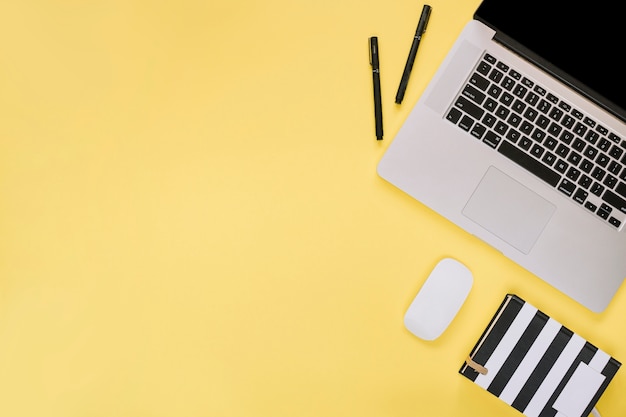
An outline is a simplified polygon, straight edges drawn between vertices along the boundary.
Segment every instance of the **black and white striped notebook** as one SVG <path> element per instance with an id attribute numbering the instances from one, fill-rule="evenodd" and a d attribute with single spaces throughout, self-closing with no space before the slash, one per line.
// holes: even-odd
<path id="1" fill-rule="evenodd" d="M 620 362 L 516 295 L 508 294 L 493 317 L 459 372 L 528 417 L 587 417 L 620 367 Z"/>

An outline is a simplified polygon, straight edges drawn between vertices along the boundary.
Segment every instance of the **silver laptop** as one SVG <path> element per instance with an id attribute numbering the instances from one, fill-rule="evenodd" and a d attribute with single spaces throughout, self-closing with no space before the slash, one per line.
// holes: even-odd
<path id="1" fill-rule="evenodd" d="M 621 53 L 626 37 L 616 3 L 600 0 L 588 5 L 561 0 L 529 0 L 514 3 L 504 0 L 484 0 L 464 29 L 381 159 L 377 169 L 380 176 L 468 232 L 491 245 L 507 257 L 593 311 L 600 312 L 606 308 L 626 276 L 626 88 Z"/>

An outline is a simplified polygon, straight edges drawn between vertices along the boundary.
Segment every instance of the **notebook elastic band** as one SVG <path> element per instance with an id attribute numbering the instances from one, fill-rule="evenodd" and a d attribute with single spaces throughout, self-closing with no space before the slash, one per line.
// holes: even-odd
<path id="1" fill-rule="evenodd" d="M 472 358 L 468 356 L 466 360 L 467 365 L 473 369 L 477 372 L 483 375 L 486 375 L 488 371 L 485 367 L 481 365 L 474 361 L 473 360 Z"/>

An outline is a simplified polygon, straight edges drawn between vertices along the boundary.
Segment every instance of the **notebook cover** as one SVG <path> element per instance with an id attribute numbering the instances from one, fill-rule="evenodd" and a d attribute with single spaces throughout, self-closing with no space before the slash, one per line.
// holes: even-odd
<path id="1" fill-rule="evenodd" d="M 620 367 L 620 362 L 516 295 L 508 293 L 459 371 L 463 375 L 528 417 L 587 417 Z"/>

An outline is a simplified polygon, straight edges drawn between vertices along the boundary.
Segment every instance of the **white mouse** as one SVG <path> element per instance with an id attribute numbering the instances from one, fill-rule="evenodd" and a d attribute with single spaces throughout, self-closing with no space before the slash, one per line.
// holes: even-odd
<path id="1" fill-rule="evenodd" d="M 463 304 L 473 284 L 473 277 L 471 271 L 463 264 L 453 258 L 444 258 L 436 265 L 427 278 L 406 312 L 404 318 L 405 327 L 412 333 L 423 340 L 433 340 L 440 336 L 456 315 Z"/>

